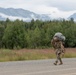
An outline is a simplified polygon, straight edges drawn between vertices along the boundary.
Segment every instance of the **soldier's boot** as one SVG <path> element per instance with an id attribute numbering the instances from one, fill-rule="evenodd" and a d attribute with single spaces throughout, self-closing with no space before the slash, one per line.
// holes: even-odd
<path id="1" fill-rule="evenodd" d="M 58 61 L 57 61 L 53 64 L 56 65 L 57 65 Z"/>
<path id="2" fill-rule="evenodd" d="M 63 63 L 61 59 L 60 60 L 59 66 L 60 65 L 64 64 Z"/>

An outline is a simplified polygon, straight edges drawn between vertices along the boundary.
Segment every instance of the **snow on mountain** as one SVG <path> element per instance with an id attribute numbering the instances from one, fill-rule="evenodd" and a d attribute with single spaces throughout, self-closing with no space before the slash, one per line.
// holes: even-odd
<path id="1" fill-rule="evenodd" d="M 74 13 L 68 17 L 68 19 L 73 18 L 75 22 L 76 20 L 76 13 Z"/>
<path id="2" fill-rule="evenodd" d="M 62 15 L 65 15 L 63 14 L 60 15 L 62 16 L 60 17 L 56 16 L 59 14 L 56 12 L 55 12 L 48 14 L 37 14 L 33 12 L 19 8 L 20 9 L 8 8 L 0 8 L 0 20 L 6 20 L 8 18 L 11 20 L 16 20 L 17 19 L 25 21 L 31 21 L 32 19 L 36 20 L 38 20 L 36 19 L 45 21 L 50 20 L 57 19 L 58 20 L 63 19 L 63 16 Z M 76 22 L 76 13 L 74 11 L 73 14 L 71 12 L 72 16 L 71 14 L 68 18 L 65 19 L 75 18 L 74 19 Z M 68 14 L 68 13 L 67 12 L 67 14 Z"/>

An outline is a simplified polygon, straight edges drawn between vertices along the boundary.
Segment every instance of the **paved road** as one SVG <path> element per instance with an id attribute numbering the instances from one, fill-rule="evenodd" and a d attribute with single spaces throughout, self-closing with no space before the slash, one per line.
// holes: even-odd
<path id="1" fill-rule="evenodd" d="M 64 64 L 62 65 L 56 65 L 58 66 L 53 65 L 53 63 L 55 60 L 56 59 L 42 60 L 38 60 L 34 61 L 36 60 L 28 61 L 23 61 L 9 62 L 0 62 L 0 75 L 76 75 L 76 58 L 71 58 L 73 59 L 70 58 L 68 59 L 63 59 Z"/>

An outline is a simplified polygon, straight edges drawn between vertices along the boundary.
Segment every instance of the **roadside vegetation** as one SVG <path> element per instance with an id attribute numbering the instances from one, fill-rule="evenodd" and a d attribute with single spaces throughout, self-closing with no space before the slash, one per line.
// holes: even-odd
<path id="1" fill-rule="evenodd" d="M 28 49 L 14 50 L 4 49 L 0 49 L 0 62 L 13 61 L 21 61 L 30 60 L 34 60 L 47 59 L 51 59 L 56 58 L 55 54 L 53 50 L 54 49 Z M 75 58 L 76 56 L 76 51 L 74 47 L 74 49 L 72 48 L 68 48 L 70 49 L 66 49 L 66 52 L 63 58 Z"/>
<path id="2" fill-rule="evenodd" d="M 52 48 L 51 44 L 51 40 L 53 36 L 56 32 L 61 32 L 66 38 L 65 43 L 65 47 L 67 48 L 71 47 L 69 48 L 75 48 L 76 46 L 76 21 L 75 23 L 72 17 L 70 20 L 60 19 L 62 20 L 53 20 L 47 21 L 43 22 L 45 21 L 35 20 L 37 21 L 31 20 L 31 22 L 25 22 L 21 20 L 18 20 L 18 19 L 14 21 L 12 21 L 7 18 L 7 20 L 5 21 L 0 21 L 0 61 L 10 61 L 25 60 L 31 60 L 44 59 L 48 59 L 55 58 L 55 55 L 53 51 L 48 48 Z M 75 52 L 67 52 L 64 57 L 70 58 L 71 57 L 76 57 L 76 51 L 76 50 L 74 50 Z M 48 49 L 49 50 L 46 50 L 44 49 Z"/>

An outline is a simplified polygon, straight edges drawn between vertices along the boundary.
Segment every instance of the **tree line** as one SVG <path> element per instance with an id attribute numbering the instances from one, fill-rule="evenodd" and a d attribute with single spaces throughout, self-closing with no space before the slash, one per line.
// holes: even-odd
<path id="1" fill-rule="evenodd" d="M 57 32 L 61 32 L 66 38 L 65 43 L 65 47 L 76 47 L 76 21 L 75 23 L 72 17 L 70 20 L 64 20 L 66 19 L 60 20 L 56 20 L 44 21 L 38 20 L 34 21 L 32 18 L 31 22 L 25 22 L 22 20 L 18 20 L 18 19 L 14 21 L 12 21 L 7 18 L 6 21 L 0 21 L 0 48 L 6 48 L 13 49 L 18 48 L 16 49 L 27 48 L 47 48 L 51 47 L 51 40 L 55 33 Z"/>

